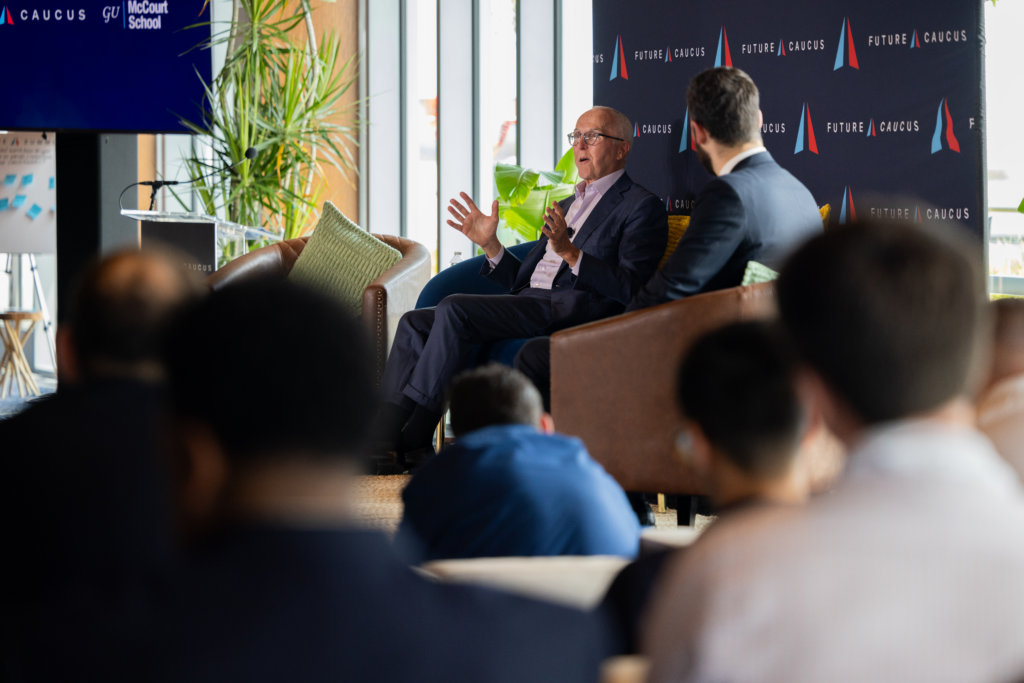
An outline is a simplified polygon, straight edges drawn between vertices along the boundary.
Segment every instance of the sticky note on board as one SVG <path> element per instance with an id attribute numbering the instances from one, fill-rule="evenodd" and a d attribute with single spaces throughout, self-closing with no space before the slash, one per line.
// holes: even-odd
<path id="1" fill-rule="evenodd" d="M 32 184 L 34 180 L 34 174 L 26 174 L 22 176 L 22 186 L 27 186 Z"/>
<path id="2" fill-rule="evenodd" d="M 11 186 L 15 184 L 17 178 L 17 174 L 10 174 L 5 176 L 3 183 L 6 186 Z"/>
<path id="3" fill-rule="evenodd" d="M 42 212 L 42 208 L 34 203 L 31 208 L 28 210 L 27 214 L 31 219 L 35 220 Z"/>
<path id="4" fill-rule="evenodd" d="M 0 211 L 8 210 L 9 202 L 8 198 L 4 198 L 0 199 Z"/>
<path id="5" fill-rule="evenodd" d="M 55 177 L 50 176 L 52 177 L 49 177 L 49 189 L 54 189 L 55 187 Z"/>
<path id="6" fill-rule="evenodd" d="M 27 197 L 26 195 L 16 195 L 13 201 L 12 206 L 14 208 L 19 208 L 24 205 L 25 201 L 26 201 Z"/>
<path id="7" fill-rule="evenodd" d="M 54 213 L 56 213 L 56 205 L 52 205 L 50 208 L 50 211 Z"/>

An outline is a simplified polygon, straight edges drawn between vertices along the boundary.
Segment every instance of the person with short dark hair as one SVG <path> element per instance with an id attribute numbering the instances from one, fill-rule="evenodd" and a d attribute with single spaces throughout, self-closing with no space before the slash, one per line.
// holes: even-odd
<path id="1" fill-rule="evenodd" d="M 479 588 L 430 582 L 400 561 L 383 533 L 357 529 L 351 517 L 353 476 L 367 465 L 366 446 L 375 393 L 371 347 L 365 330 L 334 301 L 290 283 L 256 282 L 220 289 L 180 319 L 168 335 L 165 352 L 176 446 L 174 455 L 178 511 L 189 552 L 168 603 L 158 665 L 161 678 L 172 682 L 355 681 L 593 682 L 606 647 L 603 623 L 587 614 Z M 286 364 L 267 364 L 268 349 L 302 349 Z"/>
<path id="2" fill-rule="evenodd" d="M 685 356 L 679 372 L 678 399 L 685 420 L 679 446 L 680 456 L 687 460 L 703 480 L 718 519 L 695 546 L 720 533 L 728 533 L 733 518 L 746 518 L 778 505 L 793 505 L 805 502 L 809 493 L 808 477 L 797 454 L 816 432 L 816 421 L 798 387 L 798 368 L 795 355 L 777 325 L 761 322 L 743 322 L 716 330 L 699 339 Z M 688 549 L 670 550 L 652 550 L 622 570 L 610 587 L 602 606 L 619 627 L 623 653 L 638 654 L 641 623 L 648 611 L 651 592 L 665 566 L 676 563 Z"/>
<path id="3" fill-rule="evenodd" d="M 699 680 L 818 681 L 1010 681 L 1024 669 L 1024 496 L 1018 477 L 974 427 L 970 399 L 985 364 L 989 325 L 980 245 L 944 231 L 901 222 L 865 221 L 832 230 L 800 247 L 782 270 L 777 287 L 780 317 L 802 361 L 807 383 L 827 425 L 848 448 L 847 469 L 834 490 L 801 507 L 775 511 L 706 538 L 666 573 L 643 639 L 645 652 L 653 658 L 652 683 Z"/>
<path id="4" fill-rule="evenodd" d="M 172 559 L 171 515 L 161 445 L 163 368 L 159 356 L 161 335 L 172 316 L 199 293 L 199 285 L 186 271 L 162 255 L 134 250 L 117 253 L 90 266 L 80 277 L 66 305 L 71 312 L 57 332 L 59 390 L 0 423 L 0 536 L 4 539 L 0 604 L 5 629 L 0 659 L 5 673 L 17 671 L 28 680 L 140 680 L 151 587 Z"/>
<path id="5" fill-rule="evenodd" d="M 712 177 L 696 197 L 688 227 L 673 254 L 633 297 L 625 312 L 642 309 L 706 292 L 739 286 L 751 260 L 778 271 L 789 254 L 805 240 L 824 231 L 816 202 L 806 187 L 774 160 L 762 144 L 758 89 L 746 72 L 726 66 L 703 71 L 691 81 L 687 94 L 690 122 L 689 132 L 699 160 Z M 550 410 L 550 338 L 542 337 L 528 342 L 516 356 L 515 367 L 525 373 L 540 389 Z"/>
<path id="6" fill-rule="evenodd" d="M 590 455 L 580 440 L 555 433 L 552 418 L 543 411 L 538 391 L 522 374 L 506 366 L 492 364 L 457 376 L 449 392 L 455 443 L 417 469 L 403 493 L 405 508 L 398 539 L 422 560 L 509 556 L 596 555 L 636 556 L 639 542 L 639 525 L 622 489 Z"/>

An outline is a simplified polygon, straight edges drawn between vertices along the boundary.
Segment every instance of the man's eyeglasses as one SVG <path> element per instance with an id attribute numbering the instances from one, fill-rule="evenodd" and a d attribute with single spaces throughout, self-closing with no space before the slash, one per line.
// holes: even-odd
<path id="1" fill-rule="evenodd" d="M 581 133 L 577 132 L 568 134 L 567 137 L 571 146 L 575 147 L 582 138 L 590 147 L 598 143 L 598 139 L 603 137 L 619 141 L 626 141 L 623 139 L 592 131 L 585 133 Z"/>

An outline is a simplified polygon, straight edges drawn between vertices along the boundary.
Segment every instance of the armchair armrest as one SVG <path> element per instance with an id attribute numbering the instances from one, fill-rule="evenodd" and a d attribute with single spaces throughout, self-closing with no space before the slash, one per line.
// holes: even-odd
<path id="1" fill-rule="evenodd" d="M 551 336 L 552 412 L 558 430 L 582 438 L 592 455 L 626 490 L 699 495 L 705 492 L 693 471 L 675 454 L 675 439 L 681 426 L 676 397 L 677 372 L 683 355 L 700 336 L 717 327 L 742 320 L 768 318 L 775 315 L 774 283 L 764 283 L 703 294 L 562 331 Z"/>
<path id="2" fill-rule="evenodd" d="M 401 252 L 401 260 L 370 283 L 364 290 L 362 301 L 362 320 L 373 336 L 376 359 L 375 363 L 377 381 L 381 378 L 399 320 L 407 312 L 416 308 L 417 298 L 431 276 L 430 253 L 426 247 L 414 241 L 395 236 L 374 234 L 374 236 Z"/>

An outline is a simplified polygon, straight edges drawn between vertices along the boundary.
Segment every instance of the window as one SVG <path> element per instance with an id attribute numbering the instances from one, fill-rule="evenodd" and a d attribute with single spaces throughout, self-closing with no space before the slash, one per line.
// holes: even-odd
<path id="1" fill-rule="evenodd" d="M 437 0 L 408 0 L 407 13 L 406 143 L 406 237 L 429 248 L 433 272 L 437 271 L 438 227 L 438 201 L 437 94 Z"/>

